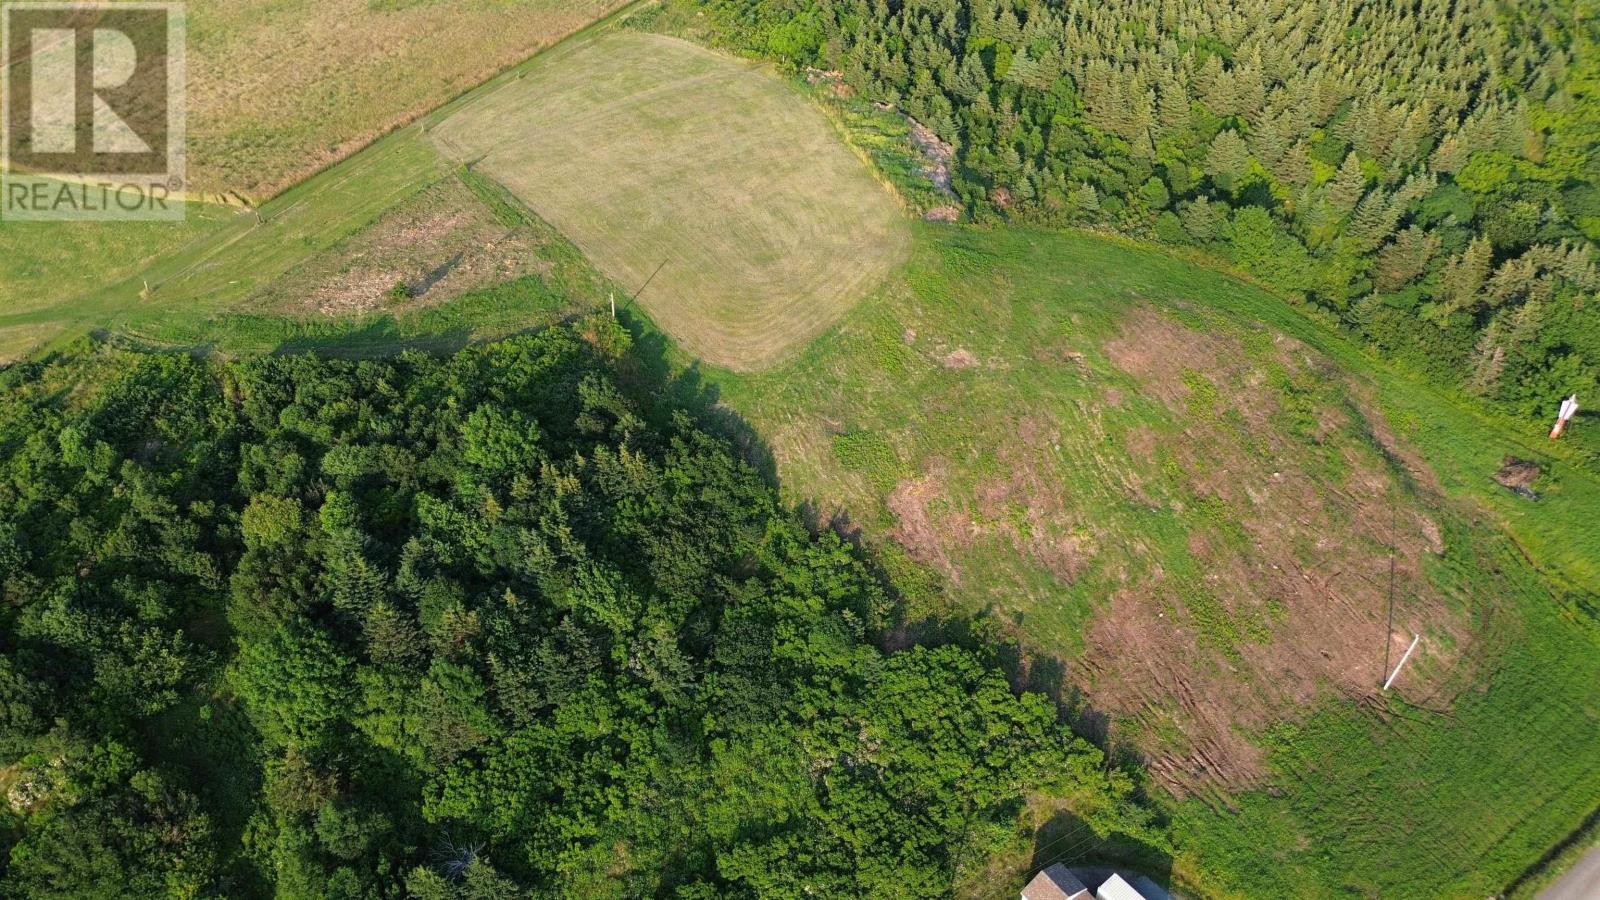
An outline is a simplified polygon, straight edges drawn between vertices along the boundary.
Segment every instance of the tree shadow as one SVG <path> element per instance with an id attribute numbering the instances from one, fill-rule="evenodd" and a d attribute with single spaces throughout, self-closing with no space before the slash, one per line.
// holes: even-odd
<path id="1" fill-rule="evenodd" d="M 1131 882 L 1142 875 L 1164 891 L 1170 890 L 1172 875 L 1172 858 L 1170 853 L 1137 837 L 1117 832 L 1100 835 L 1087 821 L 1067 811 L 1059 811 L 1036 830 L 1029 868 L 1029 878 L 1057 862 L 1067 867 L 1093 891 L 1114 872 Z"/>
<path id="2" fill-rule="evenodd" d="M 452 272 L 460 263 L 464 256 L 463 252 L 458 252 L 430 271 L 416 284 L 410 287 L 410 297 L 420 297 L 424 295 Z"/>
<path id="3" fill-rule="evenodd" d="M 665 335 L 624 307 L 616 316 L 633 341 L 619 368 L 619 381 L 644 406 L 646 415 L 657 424 L 679 412 L 687 414 L 701 429 L 730 442 L 737 454 L 774 490 L 779 487 L 776 463 L 771 450 L 756 432 L 740 415 L 721 403 L 721 387 L 708 379 L 698 360 L 679 367 L 674 364 L 672 345 Z"/>
<path id="4" fill-rule="evenodd" d="M 1146 761 L 1128 742 L 1118 740 L 1111 715 L 1095 706 L 1072 677 L 1067 665 L 1059 657 L 1022 645 L 1014 625 L 993 607 L 975 612 L 953 611 L 898 623 L 896 630 L 896 643 L 901 646 L 919 645 L 936 646 L 951 644 L 973 652 L 1002 671 L 1015 693 L 1031 692 L 1046 695 L 1054 703 L 1061 718 L 1072 730 L 1104 751 L 1111 765 L 1128 768 L 1142 768 Z"/>
<path id="5" fill-rule="evenodd" d="M 271 356 L 310 353 L 329 358 L 359 359 L 387 356 L 410 350 L 419 350 L 433 354 L 445 355 L 459 351 L 473 342 L 471 329 L 462 327 L 426 334 L 404 334 L 393 316 L 383 316 L 360 324 L 328 333 L 300 335 L 283 340 L 271 352 Z"/>

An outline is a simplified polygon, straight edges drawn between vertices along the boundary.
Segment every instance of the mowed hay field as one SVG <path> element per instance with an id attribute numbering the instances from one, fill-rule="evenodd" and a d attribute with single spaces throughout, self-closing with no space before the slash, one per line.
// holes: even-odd
<path id="1" fill-rule="evenodd" d="M 359 148 L 395 125 L 426 112 L 490 76 L 625 5 L 623 0 L 206 0 L 187 3 L 189 52 L 189 160 L 191 188 L 200 193 L 237 193 L 259 202 Z"/>
<path id="2" fill-rule="evenodd" d="M 498 181 L 575 242 L 605 274 L 635 292 L 654 320 L 691 352 L 715 365 L 749 371 L 772 364 L 820 333 L 902 262 L 910 244 L 909 225 L 893 197 L 846 147 L 824 115 L 789 84 L 760 68 L 673 38 L 622 31 L 575 41 L 544 56 L 521 77 L 467 103 L 429 132 L 443 151 Z"/>
<path id="3" fill-rule="evenodd" d="M 715 393 L 763 438 L 788 501 L 816 508 L 820 520 L 882 546 L 914 620 L 969 615 L 1018 638 L 1035 661 L 1025 679 L 1069 699 L 1140 759 L 1175 824 L 1174 875 L 1203 895 L 1267 897 L 1464 897 L 1496 894 L 1584 819 L 1600 792 L 1593 748 L 1600 739 L 1600 624 L 1590 579 L 1561 560 L 1600 549 L 1587 509 L 1600 500 L 1592 474 L 1556 462 L 1535 505 L 1489 481 L 1506 453 L 1541 459 L 1542 435 L 1508 433 L 1379 368 L 1272 295 L 1158 253 L 1080 234 L 919 226 L 917 248 L 901 274 L 793 360 L 758 375 L 710 374 Z M 970 896 L 1000 897 L 1046 862 L 1093 863 L 1117 852 L 1085 828 L 1014 861 L 1015 877 L 971 885 Z M 1507 524 L 1535 562 L 1587 587 L 1568 593 L 1539 576 L 1501 528 Z M 1379 687 L 1416 632 L 1423 640 L 1391 693 Z M 1394 630 L 1387 627 L 1391 552 L 1394 570 Z"/>

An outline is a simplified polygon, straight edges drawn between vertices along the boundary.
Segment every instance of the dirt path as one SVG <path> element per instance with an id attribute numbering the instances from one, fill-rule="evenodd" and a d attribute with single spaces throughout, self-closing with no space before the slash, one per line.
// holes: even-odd
<path id="1" fill-rule="evenodd" d="M 1559 879 L 1540 893 L 1539 900 L 1592 900 L 1600 896 L 1600 843 L 1592 848 L 1570 869 Z"/>

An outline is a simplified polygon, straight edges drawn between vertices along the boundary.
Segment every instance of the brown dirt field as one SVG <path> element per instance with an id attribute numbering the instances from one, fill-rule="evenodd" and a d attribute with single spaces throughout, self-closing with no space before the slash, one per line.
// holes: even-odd
<path id="1" fill-rule="evenodd" d="M 1272 385 L 1264 366 L 1276 363 L 1299 384 L 1341 379 L 1328 364 L 1291 339 L 1275 337 L 1264 361 L 1253 361 L 1233 337 L 1198 332 L 1143 307 L 1105 349 L 1111 360 L 1179 418 L 1182 433 L 1158 442 L 1170 456 L 1165 471 L 1181 473 L 1180 497 L 1169 502 L 1219 504 L 1236 519 L 1233 541 L 1226 531 L 1191 532 L 1189 545 L 1198 579 L 1154 565 L 1116 593 L 1091 624 L 1086 646 L 1116 648 L 1114 652 L 1084 654 L 1076 673 L 1095 708 L 1140 722 L 1136 744 L 1161 782 L 1178 792 L 1249 785 L 1261 774 L 1262 754 L 1250 737 L 1333 690 L 1354 700 L 1374 694 L 1382 682 L 1389 587 L 1389 547 L 1393 547 L 1397 609 L 1390 653 L 1397 660 L 1415 629 L 1425 637 L 1397 690 L 1415 702 L 1448 705 L 1461 681 L 1446 676 L 1473 640 L 1461 618 L 1425 577 L 1426 557 L 1444 551 L 1440 527 L 1426 510 L 1446 503 L 1432 488 L 1437 482 L 1352 386 L 1320 395 L 1302 433 L 1287 433 L 1281 391 Z M 1157 456 L 1157 436 L 1146 426 L 1119 435 L 1134 460 Z M 1300 463 L 1310 449 L 1347 474 L 1337 480 Z M 1196 395 L 1195 372 L 1219 386 L 1211 414 Z M 1359 437 L 1363 429 L 1383 448 L 1389 459 Z"/>

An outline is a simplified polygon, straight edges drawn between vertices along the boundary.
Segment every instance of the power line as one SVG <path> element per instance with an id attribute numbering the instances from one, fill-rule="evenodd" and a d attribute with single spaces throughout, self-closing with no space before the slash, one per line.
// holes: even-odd
<path id="1" fill-rule="evenodd" d="M 1392 488 L 1389 495 L 1391 518 L 1391 525 L 1389 555 L 1388 610 L 1388 619 L 1384 645 L 1385 652 L 1383 674 L 1388 675 L 1392 642 L 1395 602 L 1396 548 L 1398 532 L 1398 513 L 1393 490 Z"/>
<path id="2" fill-rule="evenodd" d="M 663 260 L 639 288 L 629 299 L 622 309 L 625 311 L 630 308 L 642 293 L 664 268 L 670 260 L 670 258 Z"/>

